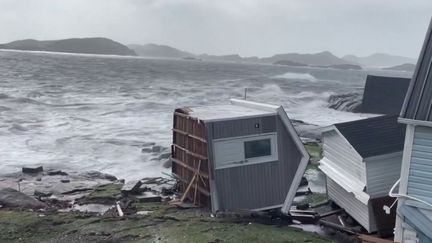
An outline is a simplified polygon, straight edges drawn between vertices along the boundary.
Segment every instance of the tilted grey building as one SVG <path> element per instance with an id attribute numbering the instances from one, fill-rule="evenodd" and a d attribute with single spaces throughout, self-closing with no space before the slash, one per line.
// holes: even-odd
<path id="1" fill-rule="evenodd" d="M 309 160 L 308 154 L 283 108 L 276 106 L 241 100 L 231 100 L 231 104 L 225 105 L 197 107 L 189 107 L 176 109 L 174 113 L 172 156 L 173 163 L 172 172 L 181 182 L 181 189 L 188 199 L 196 204 L 209 207 L 214 212 L 222 211 L 261 210 L 276 208 L 281 208 L 284 213 L 288 212 Z"/>

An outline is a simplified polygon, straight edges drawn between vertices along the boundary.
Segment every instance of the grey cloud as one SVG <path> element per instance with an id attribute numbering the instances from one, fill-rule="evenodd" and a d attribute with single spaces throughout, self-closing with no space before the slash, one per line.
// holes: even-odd
<path id="1" fill-rule="evenodd" d="M 351 53 L 359 55 L 365 55 L 375 52 L 383 52 L 414 57 L 418 55 L 432 11 L 432 1 L 428 0 L 407 1 L 403 0 L 263 0 L 222 0 L 216 1 L 200 0 L 32 0 L 0 0 L 0 43 L 24 38 L 47 39 L 99 36 L 111 38 L 127 44 L 132 43 L 155 43 L 166 44 L 192 52 L 223 54 L 237 53 L 247 56 L 255 55 L 264 56 L 282 52 L 314 52 L 328 50 L 340 55 Z"/>

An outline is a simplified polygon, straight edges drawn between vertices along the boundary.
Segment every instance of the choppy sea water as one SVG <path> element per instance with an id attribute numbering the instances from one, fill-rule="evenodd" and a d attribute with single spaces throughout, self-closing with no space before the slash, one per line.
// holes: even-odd
<path id="1" fill-rule="evenodd" d="M 283 105 L 291 118 L 322 126 L 338 122 L 360 119 L 366 115 L 327 109 L 329 95 L 361 91 L 368 73 L 379 75 L 402 76 L 398 73 L 378 71 L 358 71 L 303 68 L 269 65 L 150 59 L 130 57 L 100 56 L 31 52 L 0 51 L 0 173 L 15 172 L 23 166 L 38 165 L 73 170 L 97 170 L 113 174 L 120 178 L 133 179 L 149 176 L 160 176 L 163 169 L 157 153 L 140 151 L 144 145 L 153 144 L 168 148 L 171 142 L 172 113 L 175 107 L 226 104 L 230 98 L 243 98 L 245 89 L 249 100 Z"/>

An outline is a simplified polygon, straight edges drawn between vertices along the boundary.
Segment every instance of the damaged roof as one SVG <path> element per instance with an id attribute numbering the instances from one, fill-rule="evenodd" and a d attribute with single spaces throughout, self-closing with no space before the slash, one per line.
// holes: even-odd
<path id="1" fill-rule="evenodd" d="M 334 125 L 339 131 L 361 156 L 364 158 L 402 151 L 404 146 L 405 134 L 405 125 L 397 122 L 397 115 L 385 115 L 351 122 L 339 123 Z"/>
<path id="2" fill-rule="evenodd" d="M 269 109 L 263 109 L 260 107 L 247 107 L 239 105 L 235 103 L 223 105 L 206 106 L 188 107 L 188 115 L 191 117 L 197 118 L 204 121 L 211 121 L 220 120 L 233 119 L 245 117 L 252 117 L 270 115 L 275 115 L 276 113 L 277 106 L 272 107 Z"/>

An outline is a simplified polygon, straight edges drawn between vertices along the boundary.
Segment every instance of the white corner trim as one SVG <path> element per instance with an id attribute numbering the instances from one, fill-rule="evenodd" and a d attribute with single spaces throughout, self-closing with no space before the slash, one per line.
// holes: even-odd
<path id="1" fill-rule="evenodd" d="M 292 181 L 287 195 L 284 203 L 281 209 L 282 213 L 288 214 L 294 198 L 302 178 L 304 174 L 310 158 L 310 156 L 303 144 L 284 109 L 281 105 L 277 110 L 277 112 L 282 121 L 282 122 L 290 134 L 298 149 L 302 155 L 302 158 L 300 162 L 295 175 Z"/>
<path id="2" fill-rule="evenodd" d="M 405 194 L 408 192 L 407 191 L 409 172 L 411 161 L 412 150 L 414 138 L 415 130 L 415 126 L 413 125 L 408 125 L 406 129 L 406 133 L 402 160 L 401 173 L 401 179 L 399 187 L 399 193 L 401 194 Z"/>
<path id="3" fill-rule="evenodd" d="M 351 177 L 342 171 L 335 167 L 330 164 L 326 158 L 325 158 L 320 161 L 320 165 L 319 167 L 324 174 L 335 182 L 346 191 L 353 194 L 357 200 L 366 205 L 368 204 L 370 198 L 369 194 L 366 193 L 362 190 L 365 188 L 366 184 L 357 179 Z"/>
<path id="4" fill-rule="evenodd" d="M 418 120 L 403 118 L 398 118 L 398 122 L 401 123 L 403 123 L 409 125 L 418 125 L 423 126 L 432 127 L 432 122 L 430 121 L 426 121 Z"/>
<path id="5" fill-rule="evenodd" d="M 406 131 L 404 147 L 402 159 L 401 171 L 399 189 L 399 194 L 406 194 L 407 192 L 408 178 L 411 159 L 414 136 L 415 125 L 411 124 L 407 124 Z M 404 217 L 397 215 L 396 219 L 394 239 L 395 239 L 395 242 L 401 242 L 403 238 L 403 229 Z M 406 200 L 405 198 L 399 198 L 397 207 L 397 211 L 403 205 Z"/>

